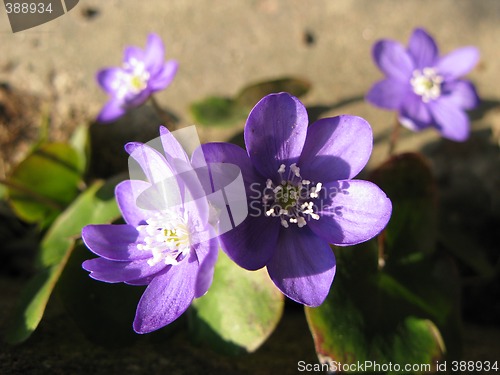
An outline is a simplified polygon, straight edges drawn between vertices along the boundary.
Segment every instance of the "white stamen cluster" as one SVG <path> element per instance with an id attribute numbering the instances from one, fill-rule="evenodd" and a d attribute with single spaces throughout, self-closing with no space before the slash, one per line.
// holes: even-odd
<path id="1" fill-rule="evenodd" d="M 144 233 L 144 243 L 136 245 L 139 250 L 151 252 L 152 256 L 148 261 L 149 266 L 153 266 L 163 261 L 166 265 L 176 265 L 187 255 L 190 250 L 191 244 L 190 233 L 188 227 L 187 215 L 180 215 L 176 212 L 170 211 L 163 211 L 157 213 L 146 221 L 146 225 L 140 225 L 136 228 L 140 233 Z"/>
<path id="2" fill-rule="evenodd" d="M 123 98 L 130 94 L 137 94 L 144 90 L 147 86 L 150 76 L 149 72 L 148 72 L 144 63 L 136 59 L 131 58 L 128 62 L 123 64 L 123 69 L 120 73 L 119 83 L 119 87 L 117 87 L 117 96 Z"/>
<path id="3" fill-rule="evenodd" d="M 432 68 L 425 68 L 421 71 L 416 69 L 413 73 L 413 76 L 410 81 L 414 93 L 422 97 L 422 100 L 426 103 L 432 100 L 439 98 L 441 94 L 441 85 L 443 81 L 443 77 L 437 74 L 436 70 Z"/>
<path id="4" fill-rule="evenodd" d="M 271 179 L 267 179 L 263 199 L 263 204 L 271 206 L 265 213 L 267 216 L 280 217 L 282 227 L 289 228 L 289 223 L 296 224 L 300 228 L 307 224 L 306 218 L 310 217 L 315 220 L 319 220 L 320 216 L 314 212 L 314 203 L 308 199 L 313 198 L 318 198 L 318 194 L 322 189 L 322 183 L 320 182 L 315 185 L 308 180 L 302 178 L 300 174 L 300 168 L 294 163 L 289 166 L 288 176 L 285 177 L 286 166 L 282 163 L 278 170 L 281 182 L 277 187 Z"/>

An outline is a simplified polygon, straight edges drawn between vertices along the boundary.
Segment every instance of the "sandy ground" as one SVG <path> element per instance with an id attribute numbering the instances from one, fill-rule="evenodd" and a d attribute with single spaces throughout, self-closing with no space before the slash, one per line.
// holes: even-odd
<path id="1" fill-rule="evenodd" d="M 329 105 L 344 99 L 363 96 L 380 74 L 370 58 L 371 45 L 379 38 L 391 38 L 406 43 L 414 27 L 422 26 L 435 36 L 443 54 L 464 45 L 476 45 L 481 51 L 481 63 L 469 77 L 475 81 L 483 100 L 499 101 L 498 79 L 500 61 L 497 56 L 500 30 L 500 2 L 493 0 L 376 0 L 308 1 L 266 0 L 240 1 L 150 0 L 146 3 L 129 0 L 82 0 L 79 5 L 66 15 L 41 26 L 14 34 L 10 30 L 6 13 L 0 12 L 0 82 L 6 82 L 19 90 L 50 100 L 53 117 L 52 135 L 61 138 L 74 123 L 94 118 L 106 98 L 93 79 L 96 71 L 104 66 L 120 65 L 123 47 L 130 45 L 144 45 L 147 33 L 156 32 L 163 38 L 167 47 L 167 58 L 175 58 L 180 64 L 179 72 L 171 87 L 157 95 L 160 102 L 180 115 L 183 124 L 192 124 L 186 109 L 192 102 L 214 94 L 232 96 L 248 83 L 283 76 L 299 76 L 311 81 L 313 88 L 303 101 L 308 105 Z M 392 114 L 372 107 L 361 101 L 325 114 L 351 113 L 366 118 L 373 126 L 375 135 L 385 135 L 392 122 Z M 438 138 L 434 132 L 412 135 L 410 145 L 403 141 L 402 149 L 413 149 Z M 239 130 L 235 128 L 226 131 L 200 130 L 204 139 L 220 139 Z M 489 128 L 492 123 L 478 123 L 475 128 Z M 381 156 L 376 152 L 372 161 L 379 162 Z"/>

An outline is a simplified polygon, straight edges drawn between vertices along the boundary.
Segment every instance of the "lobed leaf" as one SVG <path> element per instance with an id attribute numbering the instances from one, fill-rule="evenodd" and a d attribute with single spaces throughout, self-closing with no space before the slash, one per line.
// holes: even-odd
<path id="1" fill-rule="evenodd" d="M 113 195 L 114 187 L 122 178 L 116 178 L 105 183 L 101 180 L 93 184 L 76 199 L 55 221 L 49 229 L 43 239 L 40 246 L 40 255 L 38 260 L 39 270 L 32 280 L 30 280 L 24 289 L 14 312 L 6 334 L 7 341 L 11 343 L 19 343 L 27 339 L 36 328 L 41 320 L 46 306 L 54 288 L 73 250 L 76 239 L 80 236 L 81 230 L 85 225 L 111 222 L 119 218 L 120 214 Z"/>
<path id="2" fill-rule="evenodd" d="M 309 81 L 302 79 L 290 77 L 285 77 L 277 79 L 261 82 L 247 86 L 241 90 L 235 98 L 238 105 L 242 107 L 251 108 L 265 96 L 272 93 L 287 92 L 296 97 L 301 97 L 307 93 L 311 88 L 311 84 Z"/>
<path id="3" fill-rule="evenodd" d="M 396 363 L 401 365 L 412 363 L 435 365 L 436 361 L 445 357 L 456 358 L 460 353 L 459 285 L 457 273 L 452 262 L 447 258 L 436 252 L 436 195 L 435 182 L 428 164 L 419 154 L 402 154 L 390 159 L 372 174 L 372 180 L 380 186 L 393 201 L 393 214 L 387 227 L 379 238 L 348 248 L 335 248 L 337 263 L 337 274 L 327 299 L 319 308 L 306 308 L 306 316 L 314 339 L 316 351 L 320 360 L 324 362 L 356 363 L 375 362 L 381 364 Z"/>
<path id="4" fill-rule="evenodd" d="M 212 96 L 197 102 L 191 104 L 190 109 L 191 114 L 195 122 L 200 125 L 209 126 L 232 126 L 245 121 L 245 120 L 253 106 L 261 99 L 268 94 L 285 91 L 293 95 L 298 97 L 302 96 L 308 92 L 311 86 L 308 81 L 291 77 L 286 77 L 277 79 L 261 82 L 244 87 L 234 98 Z"/>
<path id="5" fill-rule="evenodd" d="M 386 193 L 393 203 L 393 210 L 390 221 L 385 231 L 385 251 L 390 263 L 397 264 L 411 261 L 419 258 L 434 251 L 437 237 L 437 187 L 429 164 L 422 155 L 415 153 L 406 153 L 392 157 L 380 166 L 371 174 L 370 179 L 375 183 Z"/>
<path id="6" fill-rule="evenodd" d="M 76 151 L 72 146 L 62 143 L 47 143 L 40 146 L 17 166 L 10 177 L 6 182 L 10 203 L 14 211 L 19 218 L 30 223 L 40 223 L 42 227 L 49 225 L 77 195 L 82 181 L 82 175 L 81 162 Z"/>
<path id="7" fill-rule="evenodd" d="M 248 113 L 249 112 L 239 106 L 233 99 L 213 96 L 198 102 L 191 104 L 190 109 L 191 114 L 197 124 L 205 126 L 231 126 L 243 121 Z"/>
<path id="8" fill-rule="evenodd" d="M 116 348 L 125 346 L 136 341 L 139 336 L 132 330 L 132 324 L 138 302 L 145 287 L 132 286 L 120 283 L 112 284 L 99 282 L 89 277 L 88 273 L 82 269 L 82 262 L 95 256 L 86 247 L 82 241 L 78 241 L 62 273 L 56 289 L 66 309 L 88 340 L 98 344 Z"/>
<path id="9" fill-rule="evenodd" d="M 284 303 L 284 297 L 274 285 L 264 269 L 256 271 L 246 271 L 235 264 L 221 251 L 215 269 L 214 280 L 207 294 L 193 302 L 189 321 L 191 336 L 196 342 L 210 344 L 212 348 L 226 354 L 238 354 L 255 351 L 268 337 L 276 327 L 282 315 Z"/>
<path id="10" fill-rule="evenodd" d="M 88 161 L 90 157 L 90 138 L 89 129 L 87 125 L 79 125 L 75 130 L 69 142 L 72 147 L 75 151 L 77 156 L 77 166 L 79 171 L 83 174 L 86 170 Z"/>

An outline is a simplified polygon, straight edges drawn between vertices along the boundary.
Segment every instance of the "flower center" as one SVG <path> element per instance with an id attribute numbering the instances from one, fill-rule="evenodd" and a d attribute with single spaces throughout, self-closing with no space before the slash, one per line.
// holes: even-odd
<path id="1" fill-rule="evenodd" d="M 146 68 L 144 63 L 136 59 L 130 59 L 126 64 L 125 62 L 123 66 L 125 73 L 123 78 L 124 88 L 126 93 L 130 93 L 137 94 L 144 90 L 147 86 L 150 75 Z"/>
<path id="2" fill-rule="evenodd" d="M 294 163 L 289 166 L 288 176 L 285 178 L 286 165 L 282 164 L 278 170 L 281 179 L 281 183 L 277 185 L 270 179 L 267 180 L 262 200 L 265 207 L 271 207 L 265 212 L 266 216 L 280 217 L 282 227 L 288 228 L 290 223 L 296 224 L 300 228 L 307 224 L 306 219 L 311 218 L 315 220 L 319 220 L 320 216 L 314 212 L 314 203 L 309 199 L 317 197 L 323 186 L 320 182 L 315 185 L 308 180 L 302 179 L 300 173 L 300 168 Z"/>
<path id="3" fill-rule="evenodd" d="M 132 75 L 130 78 L 130 85 L 132 89 L 135 93 L 137 93 L 145 89 L 147 85 L 147 80 L 149 76 L 149 75 L 146 71 L 144 75 Z"/>
<path id="4" fill-rule="evenodd" d="M 443 77 L 437 74 L 436 70 L 432 68 L 425 68 L 421 71 L 416 69 L 413 73 L 413 76 L 410 81 L 414 93 L 422 97 L 422 100 L 427 103 L 431 100 L 437 99 L 441 94 L 441 85 L 443 81 Z"/>
<path id="5" fill-rule="evenodd" d="M 148 265 L 153 266 L 163 261 L 167 265 L 175 265 L 182 261 L 191 248 L 191 242 L 186 215 L 182 216 L 176 212 L 170 211 L 163 211 L 157 213 L 152 217 L 147 220 L 145 225 L 139 225 L 136 229 L 140 232 L 145 233 L 144 243 L 136 245 L 139 250 L 151 252 L 152 258 L 148 260 Z"/>

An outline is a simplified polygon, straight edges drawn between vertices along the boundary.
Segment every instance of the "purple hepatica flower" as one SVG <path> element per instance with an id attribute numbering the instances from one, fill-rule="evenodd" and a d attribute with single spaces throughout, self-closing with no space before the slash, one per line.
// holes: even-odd
<path id="1" fill-rule="evenodd" d="M 110 122 L 115 120 L 125 114 L 128 109 L 141 105 L 155 92 L 160 91 L 167 87 L 172 81 L 176 73 L 178 65 L 176 61 L 172 60 L 164 62 L 165 49 L 161 38 L 155 34 L 149 34 L 145 51 L 133 46 L 129 47 L 125 50 L 123 63 L 122 67 L 115 67 L 103 69 L 97 73 L 97 80 L 100 85 L 111 97 L 111 98 L 101 111 L 97 119 L 100 122 Z"/>
<path id="2" fill-rule="evenodd" d="M 419 131 L 428 127 L 435 127 L 446 138 L 456 141 L 463 141 L 467 139 L 469 134 L 469 120 L 465 110 L 470 110 L 477 106 L 479 101 L 475 88 L 470 81 L 458 79 L 473 69 L 479 58 L 479 51 L 474 47 L 464 47 L 456 50 L 440 58 L 438 48 L 433 38 L 422 29 L 416 29 L 412 34 L 407 50 L 400 43 L 390 40 L 381 40 L 374 45 L 373 56 L 377 65 L 386 76 L 384 80 L 377 82 L 367 94 L 367 100 L 374 105 L 379 107 L 398 111 L 401 124 L 414 131 Z"/>
<path id="3" fill-rule="evenodd" d="M 124 147 L 142 169 L 148 181 L 127 180 L 117 185 L 115 193 L 117 202 L 126 224 L 118 225 L 89 225 L 83 228 L 82 237 L 87 247 L 101 257 L 85 261 L 82 266 L 95 279 L 110 283 L 123 282 L 133 285 L 148 285 L 138 305 L 133 326 L 137 333 L 147 333 L 161 328 L 179 317 L 189 306 L 194 298 L 204 295 L 210 286 L 217 257 L 218 245 L 213 229 L 209 223 L 209 207 L 206 199 L 192 199 L 201 188 L 197 186 L 196 175 L 183 149 L 168 130 L 161 128 L 161 142 L 165 151 L 164 155 L 147 145 L 139 143 L 129 143 Z"/>
<path id="4" fill-rule="evenodd" d="M 267 266 L 268 273 L 275 284 L 286 296 L 300 303 L 310 306 L 319 306 L 328 294 L 335 273 L 336 263 L 330 244 L 342 246 L 358 244 L 375 236 L 386 226 L 391 214 L 391 202 L 377 186 L 368 181 L 352 180 L 361 170 L 368 160 L 372 149 L 372 132 L 368 122 L 353 115 L 322 119 L 309 126 L 306 109 L 298 99 L 286 93 L 267 95 L 253 108 L 246 123 L 244 134 L 247 151 L 235 145 L 224 143 L 211 143 L 201 146 L 207 162 L 237 164 L 241 170 L 247 191 L 249 215 L 238 227 L 218 237 L 223 249 L 239 266 L 252 270 Z"/>

